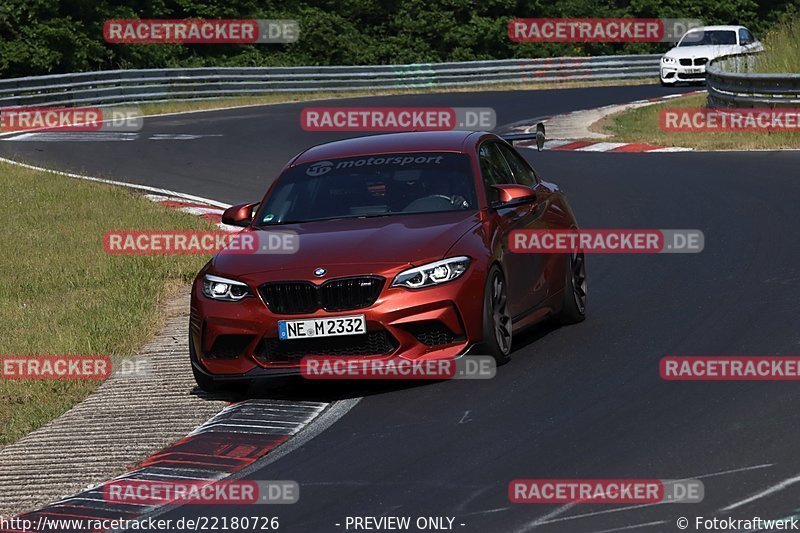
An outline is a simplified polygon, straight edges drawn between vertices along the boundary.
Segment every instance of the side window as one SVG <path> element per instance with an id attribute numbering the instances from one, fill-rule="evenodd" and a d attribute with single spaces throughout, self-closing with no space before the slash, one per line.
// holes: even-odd
<path id="1" fill-rule="evenodd" d="M 482 145 L 479 151 L 479 157 L 481 172 L 488 203 L 499 201 L 499 192 L 491 187 L 491 185 L 500 184 L 513 184 L 514 180 L 503 156 L 498 149 L 498 143 L 489 142 Z"/>
<path id="2" fill-rule="evenodd" d="M 503 154 L 510 168 L 516 183 L 532 187 L 538 184 L 538 180 L 535 173 L 523 158 L 510 147 L 503 145 L 499 145 L 500 150 Z"/>
<path id="3" fill-rule="evenodd" d="M 750 31 L 744 28 L 739 28 L 739 37 L 740 45 L 745 45 L 752 44 L 754 39 Z"/>

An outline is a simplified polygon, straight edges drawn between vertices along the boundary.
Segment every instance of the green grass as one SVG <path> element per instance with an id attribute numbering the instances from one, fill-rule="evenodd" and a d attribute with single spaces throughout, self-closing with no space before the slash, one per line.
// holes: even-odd
<path id="1" fill-rule="evenodd" d="M 208 258 L 204 256 L 132 256 L 107 254 L 102 246 L 105 231 L 116 229 L 166 229 L 185 230 L 211 228 L 205 220 L 157 205 L 125 189 L 86 182 L 0 163 L 0 331 L 0 355 L 85 355 L 90 354 L 131 355 L 156 333 L 162 322 L 160 303 L 181 284 L 188 283 Z M 87 396 L 98 382 L 26 380 L 0 380 L 0 445 L 9 443 L 56 417 Z"/>
<path id="2" fill-rule="evenodd" d="M 706 108 L 707 96 L 703 94 L 672 99 L 665 103 L 625 111 L 606 117 L 591 127 L 592 130 L 611 134 L 612 138 L 603 140 L 609 142 L 626 142 L 645 143 L 662 146 L 672 146 L 711 150 L 735 150 L 800 148 L 800 133 L 796 132 L 664 132 L 660 126 L 660 111 L 667 108 Z"/>
<path id="3" fill-rule="evenodd" d="M 765 49 L 763 53 L 740 57 L 731 57 L 723 60 L 718 64 L 722 70 L 727 72 L 752 73 L 794 74 L 800 73 L 800 16 L 784 18 L 760 38 Z"/>
<path id="4" fill-rule="evenodd" d="M 764 36 L 762 40 L 766 51 L 756 59 L 755 72 L 772 73 L 800 73 L 800 18 L 794 18 L 781 22 Z"/>
<path id="5" fill-rule="evenodd" d="M 699 149 L 721 150 L 730 149 L 742 150 L 763 149 L 800 148 L 800 132 L 664 132 L 660 127 L 660 112 L 666 108 L 705 108 L 708 100 L 704 94 L 670 100 L 665 103 L 626 111 L 606 117 L 592 126 L 592 130 L 612 134 L 613 138 L 607 140 L 611 142 L 642 142 L 656 145 L 689 147 Z M 763 37 L 765 52 L 745 60 L 733 58 L 723 65 L 723 70 L 733 70 L 776 73 L 800 73 L 800 18 L 795 17 L 781 22 Z"/>

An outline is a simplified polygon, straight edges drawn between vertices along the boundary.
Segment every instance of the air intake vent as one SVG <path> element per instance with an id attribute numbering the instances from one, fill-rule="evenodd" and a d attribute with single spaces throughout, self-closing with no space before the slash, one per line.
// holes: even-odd
<path id="1" fill-rule="evenodd" d="M 263 362 L 295 362 L 306 356 L 379 356 L 391 354 L 400 346 L 397 340 L 385 330 L 375 330 L 362 335 L 357 335 L 336 337 L 283 340 L 275 338 L 264 338 L 258 347 L 255 354 L 256 358 Z"/>

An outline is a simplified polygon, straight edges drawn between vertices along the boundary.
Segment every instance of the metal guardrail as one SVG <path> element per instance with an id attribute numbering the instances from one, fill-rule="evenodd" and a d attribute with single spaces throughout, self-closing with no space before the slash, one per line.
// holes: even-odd
<path id="1" fill-rule="evenodd" d="M 301 92 L 331 90 L 375 90 L 431 87 L 436 86 L 467 86 L 496 83 L 531 83 L 561 81 L 654 78 L 658 75 L 660 54 L 636 55 L 518 59 L 463 62 L 370 66 L 262 67 L 244 67 L 120 70 L 28 77 L 0 80 L 0 106 L 89 105 L 133 104 L 181 99 L 200 99 L 263 94 L 278 92 Z"/>
<path id="2" fill-rule="evenodd" d="M 752 55 L 722 57 L 714 61 L 707 67 L 706 76 L 709 107 L 721 108 L 728 107 L 746 108 L 767 107 L 800 107 L 800 74 L 776 74 L 752 73 L 756 58 Z"/>

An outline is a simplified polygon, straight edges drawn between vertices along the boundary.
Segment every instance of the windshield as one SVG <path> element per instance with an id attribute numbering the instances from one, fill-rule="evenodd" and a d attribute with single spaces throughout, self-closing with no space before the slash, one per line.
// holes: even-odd
<path id="1" fill-rule="evenodd" d="M 314 162 L 288 169 L 280 178 L 259 214 L 256 223 L 263 226 L 332 219 L 383 216 L 402 214 L 473 210 L 477 208 L 474 180 L 469 159 L 466 155 L 454 153 L 393 153 Z"/>
<path id="2" fill-rule="evenodd" d="M 737 45 L 736 32 L 728 30 L 713 30 L 709 31 L 692 31 L 687 33 L 682 39 L 678 46 L 680 47 L 708 45 Z"/>

